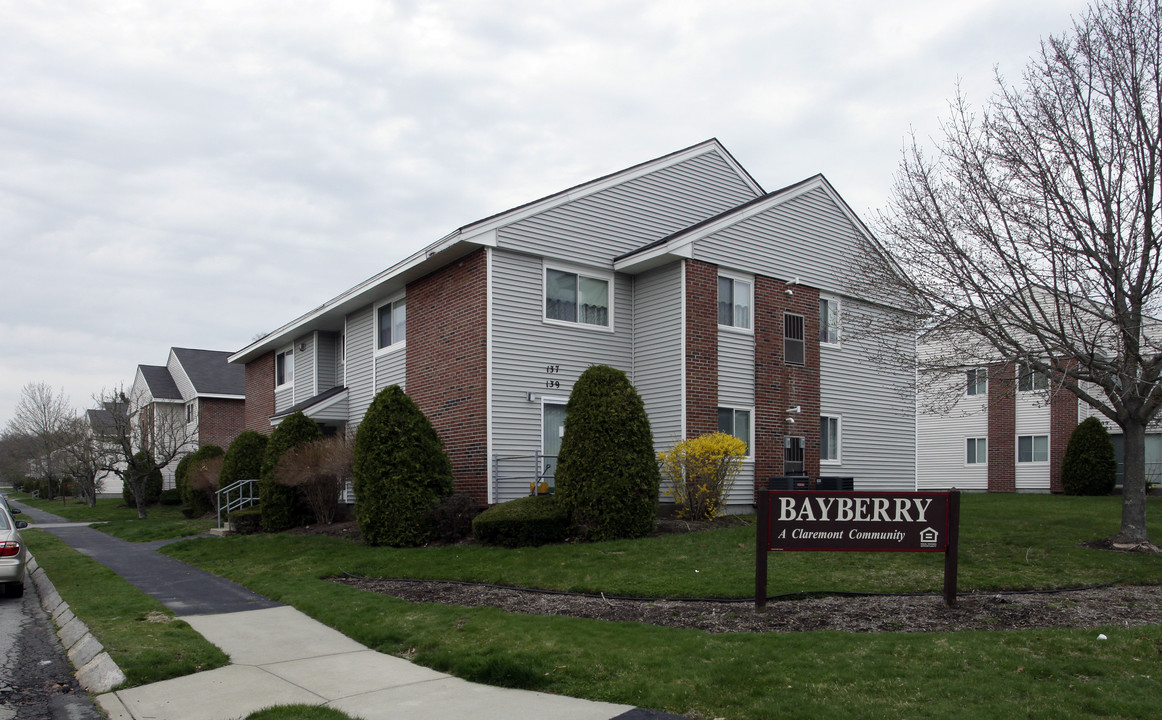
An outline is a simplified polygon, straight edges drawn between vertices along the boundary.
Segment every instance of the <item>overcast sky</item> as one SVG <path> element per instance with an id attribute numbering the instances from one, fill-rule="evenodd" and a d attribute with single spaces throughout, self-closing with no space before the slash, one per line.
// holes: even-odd
<path id="1" fill-rule="evenodd" d="M 1063 33 L 1087 4 L 1076 0 L 880 0 L 743 2 L 734 0 L 409 2 L 382 0 L 201 0 L 197 2 L 12 0 L 0 16 L 0 428 L 11 418 L 23 384 L 43 381 L 64 392 L 78 410 L 93 406 L 93 394 L 132 381 L 137 364 L 164 365 L 170 346 L 234 351 L 468 222 L 715 136 L 768 192 L 820 172 L 867 222 L 885 204 L 905 135 L 935 136 L 958 83 L 978 103 L 992 91 L 994 66 L 1015 81 L 1042 38 Z"/>

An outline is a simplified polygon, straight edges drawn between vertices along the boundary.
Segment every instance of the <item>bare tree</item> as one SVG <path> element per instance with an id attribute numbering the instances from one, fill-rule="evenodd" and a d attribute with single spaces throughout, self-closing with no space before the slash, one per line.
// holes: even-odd
<path id="1" fill-rule="evenodd" d="M 29 474 L 30 463 L 37 456 L 38 446 L 35 438 L 22 432 L 9 427 L 0 434 L 0 476 L 6 482 L 14 485 L 24 480 Z"/>
<path id="2" fill-rule="evenodd" d="M 37 451 L 34 460 L 38 474 L 44 479 L 49 498 L 53 497 L 59 485 L 63 459 L 61 452 L 68 446 L 71 424 L 75 414 L 62 390 L 55 392 L 46 382 L 27 383 L 21 390 L 21 396 L 15 410 L 15 414 L 8 427 L 11 432 L 23 434 L 34 439 Z"/>
<path id="3" fill-rule="evenodd" d="M 1122 520 L 1116 543 L 1147 543 L 1144 459 L 1145 431 L 1162 406 L 1158 273 L 1162 156 L 1162 15 L 1158 0 L 1108 0 L 1091 7 L 1065 35 L 1045 40 L 1017 85 L 996 74 L 996 92 L 977 114 L 961 94 L 954 100 L 935 154 L 927 157 L 914 136 L 905 151 L 887 210 L 878 217 L 883 243 L 894 263 L 872 252 L 863 259 L 870 272 L 865 276 L 879 291 L 911 299 L 915 318 L 943 350 L 921 358 L 920 375 L 946 373 L 965 365 L 1020 362 L 1055 379 L 1058 391 L 1071 391 L 1123 430 L 1125 446 Z"/>
<path id="4" fill-rule="evenodd" d="M 100 406 L 110 411 L 103 435 L 108 450 L 102 470 L 118 475 L 133 495 L 140 520 L 147 517 L 147 481 L 152 473 L 159 472 L 182 455 L 194 449 L 195 444 L 180 409 L 150 402 L 149 398 L 127 394 L 123 389 L 105 392 L 95 398 Z"/>

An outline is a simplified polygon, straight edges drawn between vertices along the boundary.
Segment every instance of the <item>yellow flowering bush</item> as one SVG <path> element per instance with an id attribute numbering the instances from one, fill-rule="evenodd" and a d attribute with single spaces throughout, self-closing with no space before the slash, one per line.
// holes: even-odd
<path id="1" fill-rule="evenodd" d="M 668 451 L 658 453 L 665 495 L 675 499 L 678 517 L 691 520 L 710 520 L 723 514 L 728 493 L 740 472 L 747 449 L 744 441 L 726 433 L 718 432 L 681 441 Z"/>

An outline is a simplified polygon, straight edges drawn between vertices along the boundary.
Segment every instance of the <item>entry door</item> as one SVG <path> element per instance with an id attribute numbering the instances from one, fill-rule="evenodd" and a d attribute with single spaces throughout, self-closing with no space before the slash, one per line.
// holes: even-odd
<path id="1" fill-rule="evenodd" d="M 546 401 L 543 404 L 543 430 L 542 453 L 545 457 L 542 475 L 544 479 L 552 485 L 563 436 L 566 413 L 566 404 Z"/>

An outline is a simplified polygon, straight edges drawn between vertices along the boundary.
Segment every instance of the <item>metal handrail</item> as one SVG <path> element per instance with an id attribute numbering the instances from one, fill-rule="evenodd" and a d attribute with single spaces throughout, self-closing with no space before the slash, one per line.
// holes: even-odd
<path id="1" fill-rule="evenodd" d="M 247 479 L 237 481 L 217 491 L 218 507 L 218 529 L 223 528 L 223 512 L 228 517 L 229 513 L 242 508 L 251 506 L 259 501 L 257 489 L 259 479 Z M 232 497 L 232 493 L 237 491 L 237 497 Z"/>
<path id="2" fill-rule="evenodd" d="M 553 466 L 556 462 L 557 456 L 535 452 L 531 455 L 493 456 L 493 475 L 494 489 L 498 497 L 501 480 L 530 480 L 530 495 L 554 492 L 553 474 Z M 508 470 L 507 474 L 501 471 L 506 469 L 503 464 L 517 464 L 517 469 Z M 545 490 L 540 490 L 543 483 Z"/>

